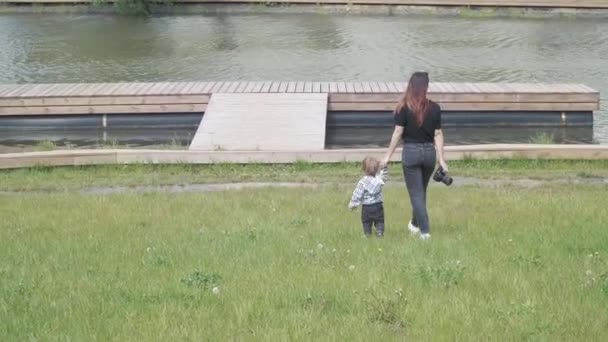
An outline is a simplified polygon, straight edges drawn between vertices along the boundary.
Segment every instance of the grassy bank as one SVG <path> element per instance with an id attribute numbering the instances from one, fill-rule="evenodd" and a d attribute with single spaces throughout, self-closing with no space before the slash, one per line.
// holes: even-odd
<path id="1" fill-rule="evenodd" d="M 345 182 L 353 182 L 359 175 L 359 163 L 316 164 L 300 162 L 295 164 L 279 165 L 269 165 L 253 164 L 241 165 L 231 164 L 195 165 L 121 165 L 82 167 L 42 167 L 12 170 L 0 170 L 0 191 L 35 190 L 60 190 L 104 186 L 160 185 L 173 184 L 194 184 L 205 183 L 267 181 L 328 183 Z M 525 178 L 550 180 L 558 178 L 578 179 L 601 178 L 608 178 L 608 160 L 577 161 L 573 160 L 521 160 L 505 159 L 503 160 L 472 160 L 454 161 L 450 163 L 451 173 L 454 177 L 472 177 L 488 179 L 506 179 Z M 402 179 L 401 164 L 395 163 L 390 166 L 391 179 L 398 181 Z"/>
<path id="2" fill-rule="evenodd" d="M 606 187 L 545 187 L 533 190 L 520 188 L 434 187 L 430 193 L 433 240 L 428 244 L 409 238 L 404 229 L 409 210 L 404 189 L 389 188 L 386 195 L 387 236 L 382 240 L 361 238 L 358 214 L 345 211 L 351 187 L 329 186 L 318 189 L 267 189 L 198 194 L 164 194 L 160 193 L 89 196 L 64 193 L 44 195 L 0 195 L 0 335 L 6 341 L 41 340 L 110 340 L 131 341 L 156 340 L 351 340 L 573 340 L 600 341 L 608 339 L 608 237 L 605 232 L 608 213 L 605 209 Z M 57 175 L 70 175 L 66 169 L 47 173 L 52 181 L 68 182 Z M 328 170 L 310 167 L 320 173 Z"/>

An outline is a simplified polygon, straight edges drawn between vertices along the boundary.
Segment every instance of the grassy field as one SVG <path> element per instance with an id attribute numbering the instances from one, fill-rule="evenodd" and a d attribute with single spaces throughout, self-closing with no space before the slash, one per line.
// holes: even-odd
<path id="1" fill-rule="evenodd" d="M 89 187 L 207 183 L 228 182 L 272 181 L 295 182 L 355 182 L 360 172 L 358 163 L 315 164 L 304 162 L 294 164 L 276 165 L 251 164 L 177 165 L 121 165 L 73 167 L 41 167 L 11 170 L 0 170 L 0 191 L 43 190 L 65 190 Z M 572 179 L 608 178 L 608 160 L 579 161 L 575 160 L 521 160 L 506 159 L 502 160 L 474 160 L 454 161 L 450 162 L 450 172 L 455 177 L 473 177 L 487 179 L 509 179 L 526 178 L 548 180 L 559 178 Z M 396 163 L 391 166 L 391 180 L 402 180 L 401 166 Z"/>
<path id="2" fill-rule="evenodd" d="M 358 214 L 345 210 L 352 188 L 339 185 L 329 185 L 314 189 L 286 189 L 276 188 L 189 194 L 146 193 L 97 196 L 63 192 L 47 194 L 0 194 L 0 335 L 3 341 L 46 340 L 100 341 L 195 340 L 279 340 L 368 340 L 559 340 L 604 341 L 608 339 L 608 253 L 606 186 L 549 186 L 532 189 L 512 187 L 432 187 L 430 195 L 433 240 L 426 243 L 413 239 L 404 231 L 410 209 L 403 187 L 390 187 L 386 194 L 387 236 L 383 239 L 363 239 Z M 46 174 L 55 187 L 83 185 L 90 176 L 74 171 L 72 184 L 67 169 L 2 172 L 4 189 L 41 187 Z M 136 167 L 144 174 L 176 176 L 189 172 L 187 167 L 156 168 Z M 92 175 L 111 174 L 112 180 L 124 180 L 116 168 L 93 168 Z M 307 172 L 314 175 L 334 172 L 334 166 Z M 17 175 L 24 175 L 24 183 L 17 182 Z M 217 179 L 234 179 L 218 173 Z"/>

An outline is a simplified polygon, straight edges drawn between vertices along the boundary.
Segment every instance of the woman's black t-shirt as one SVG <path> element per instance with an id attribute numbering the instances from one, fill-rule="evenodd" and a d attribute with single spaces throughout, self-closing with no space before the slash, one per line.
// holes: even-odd
<path id="1" fill-rule="evenodd" d="M 435 129 L 441 129 L 441 107 L 436 103 L 429 100 L 428 114 L 426 116 L 421 126 L 419 127 L 412 112 L 405 105 L 400 112 L 394 115 L 394 121 L 395 125 L 402 126 L 404 127 L 402 138 L 404 143 L 434 143 Z"/>

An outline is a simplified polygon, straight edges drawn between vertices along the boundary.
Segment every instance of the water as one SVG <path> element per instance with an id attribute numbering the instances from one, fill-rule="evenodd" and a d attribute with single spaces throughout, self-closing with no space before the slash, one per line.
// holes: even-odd
<path id="1" fill-rule="evenodd" d="M 412 70 L 428 70 L 435 81 L 454 82 L 569 82 L 584 83 L 599 90 L 605 102 L 608 98 L 608 20 L 599 18 L 491 19 L 468 19 L 459 17 L 301 14 L 199 15 L 138 18 L 98 15 L 41 14 L 15 15 L 0 15 L 0 83 L 231 80 L 372 80 L 385 81 L 404 80 Z M 488 142 L 526 142 L 535 134 L 534 130 L 522 135 L 519 131 L 481 129 L 456 132 L 458 143 L 469 143 L 489 138 Z M 602 104 L 602 109 L 596 113 L 593 130 L 580 139 L 576 138 L 582 130 L 560 131 L 555 136 L 556 141 L 608 143 L 608 107 Z"/>

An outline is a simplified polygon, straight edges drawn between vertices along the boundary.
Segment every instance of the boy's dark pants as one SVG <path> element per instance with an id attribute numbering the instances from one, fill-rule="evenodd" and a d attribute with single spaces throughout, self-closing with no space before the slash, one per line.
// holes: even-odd
<path id="1" fill-rule="evenodd" d="M 364 234 L 368 236 L 372 234 L 372 225 L 375 225 L 376 231 L 377 236 L 384 236 L 384 216 L 383 203 L 381 202 L 369 205 L 362 205 L 361 217 L 364 233 Z"/>

